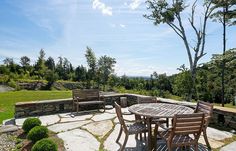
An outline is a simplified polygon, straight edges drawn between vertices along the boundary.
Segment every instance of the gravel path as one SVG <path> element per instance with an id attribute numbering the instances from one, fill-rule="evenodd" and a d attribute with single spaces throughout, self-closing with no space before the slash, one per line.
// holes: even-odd
<path id="1" fill-rule="evenodd" d="M 5 133 L 1 134 L 0 135 L 0 151 L 8 151 L 12 150 L 15 146 L 15 142 L 11 139 L 12 135 Z"/>

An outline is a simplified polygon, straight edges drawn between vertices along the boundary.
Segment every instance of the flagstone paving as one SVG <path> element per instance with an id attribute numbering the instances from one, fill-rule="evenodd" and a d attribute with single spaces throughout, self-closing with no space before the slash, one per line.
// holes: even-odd
<path id="1" fill-rule="evenodd" d="M 43 125 L 47 126 L 50 130 L 56 132 L 59 138 L 63 139 L 65 147 L 67 151 L 73 151 L 84 150 L 89 151 L 102 150 L 115 151 L 119 150 L 120 146 L 124 140 L 124 133 L 119 140 L 120 144 L 115 142 L 119 132 L 120 126 L 119 122 L 116 116 L 115 109 L 111 109 L 104 112 L 105 113 L 97 112 L 88 112 L 77 114 L 67 113 L 51 115 L 41 116 L 36 117 L 41 120 Z M 207 130 L 209 140 L 212 148 L 218 148 L 224 145 L 223 139 L 230 138 L 234 135 L 229 132 L 222 131 L 209 127 Z M 146 142 L 137 140 L 131 135 L 128 140 L 126 147 L 126 150 L 130 150 L 141 151 L 146 150 Z M 226 146 L 222 147 L 221 151 L 233 151 L 232 149 L 236 148 L 236 143 L 233 143 Z M 123 117 L 128 120 L 134 120 L 134 115 L 129 115 L 126 107 L 121 110 L 127 114 Z M 208 149 L 204 145 L 205 143 L 203 138 L 201 137 L 199 141 L 201 150 L 207 151 Z M 159 140 L 158 143 L 158 150 L 166 150 L 166 144 Z M 15 120 L 17 126 L 21 127 L 23 123 L 26 118 L 22 118 Z"/>

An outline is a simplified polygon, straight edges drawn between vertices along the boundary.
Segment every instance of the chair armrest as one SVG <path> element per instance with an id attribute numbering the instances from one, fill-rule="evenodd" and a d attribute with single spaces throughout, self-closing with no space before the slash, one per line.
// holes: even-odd
<path id="1" fill-rule="evenodd" d="M 74 97 L 73 99 L 74 101 L 79 102 L 80 97 Z"/>
<path id="2" fill-rule="evenodd" d="M 99 100 L 104 101 L 105 97 L 104 95 L 99 95 Z"/>

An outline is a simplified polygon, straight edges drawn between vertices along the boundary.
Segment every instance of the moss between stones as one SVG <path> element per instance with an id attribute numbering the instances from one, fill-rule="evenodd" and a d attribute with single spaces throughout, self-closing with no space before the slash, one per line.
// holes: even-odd
<path id="1" fill-rule="evenodd" d="M 102 151 L 106 150 L 104 148 L 104 143 L 106 140 L 114 130 L 115 126 L 115 122 L 114 121 L 116 117 L 113 117 L 115 118 L 111 119 L 113 125 L 110 131 L 100 140 L 100 144 L 99 151 L 101 150 Z"/>
<path id="2" fill-rule="evenodd" d="M 236 141 L 236 136 L 234 133 L 233 137 L 224 139 L 225 140 L 221 140 L 222 143 L 223 141 L 224 145 L 222 147 L 214 149 L 211 150 L 214 151 L 220 151 L 221 148 L 235 141 Z"/>

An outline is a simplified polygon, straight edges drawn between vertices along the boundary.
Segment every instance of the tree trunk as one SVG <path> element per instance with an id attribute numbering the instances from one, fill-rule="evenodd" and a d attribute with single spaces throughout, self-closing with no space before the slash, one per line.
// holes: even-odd
<path id="1" fill-rule="evenodd" d="M 196 65 L 194 65 L 190 71 L 191 73 L 191 90 L 189 92 L 188 97 L 186 101 L 191 102 L 192 100 L 193 94 L 195 93 L 195 89 L 196 77 Z"/>
<path id="2" fill-rule="evenodd" d="M 224 83 L 225 69 L 225 58 L 226 42 L 226 14 L 228 10 L 228 6 L 225 6 L 225 8 L 223 8 L 223 52 L 222 67 L 222 75 L 221 77 L 222 81 L 221 85 L 222 83 L 222 91 L 221 89 L 222 93 L 222 107 L 224 107 L 225 101 L 225 87 Z"/>

